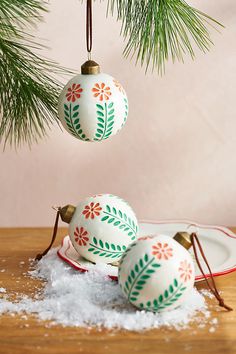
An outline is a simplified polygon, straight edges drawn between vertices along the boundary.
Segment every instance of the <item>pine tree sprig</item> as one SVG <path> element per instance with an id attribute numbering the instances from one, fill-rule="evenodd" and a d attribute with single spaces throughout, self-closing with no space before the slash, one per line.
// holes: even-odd
<path id="1" fill-rule="evenodd" d="M 0 142 L 6 143 L 17 146 L 23 143 L 32 144 L 45 136 L 47 132 L 54 122 L 58 123 L 57 111 L 58 99 L 62 86 L 57 77 L 69 72 L 54 62 L 41 57 L 36 53 L 44 47 L 42 45 L 35 43 L 35 38 L 31 35 L 27 34 L 24 29 L 26 24 L 33 25 L 39 20 L 41 12 L 46 10 L 44 1 L 38 0 L 1 0 L 0 19 L 0 125 Z"/>
<path id="2" fill-rule="evenodd" d="M 146 66 L 146 70 L 151 66 L 152 70 L 157 69 L 159 73 L 163 73 L 165 68 L 165 63 L 171 58 L 174 63 L 177 60 L 184 61 L 184 55 L 189 54 L 193 59 L 195 56 L 195 45 L 204 53 L 208 51 L 213 43 L 210 37 L 208 26 L 222 26 L 219 22 L 197 9 L 190 6 L 183 0 L 108 0 L 108 10 L 113 14 L 117 11 L 117 19 L 122 21 L 121 32 L 127 42 L 124 51 L 125 57 L 136 55 L 136 61 Z"/>

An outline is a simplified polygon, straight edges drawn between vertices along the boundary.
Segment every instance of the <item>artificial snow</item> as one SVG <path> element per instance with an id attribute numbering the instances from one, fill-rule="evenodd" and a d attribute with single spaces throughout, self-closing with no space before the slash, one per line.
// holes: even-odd
<path id="1" fill-rule="evenodd" d="M 45 287 L 32 298 L 23 295 L 19 296 L 17 300 L 13 302 L 9 300 L 9 295 L 2 294 L 0 301 L 0 314 L 8 312 L 11 314 L 17 313 L 22 315 L 26 319 L 28 314 L 33 314 L 41 320 L 49 320 L 51 324 L 60 324 L 64 326 L 89 327 L 94 327 L 113 329 L 122 329 L 138 331 L 167 326 L 179 330 L 187 327 L 192 322 L 198 323 L 199 327 L 204 325 L 208 321 L 210 314 L 205 303 L 204 296 L 195 289 L 193 289 L 187 301 L 177 309 L 171 311 L 160 313 L 153 313 L 138 310 L 130 304 L 125 299 L 117 282 L 111 280 L 105 274 L 105 270 L 106 266 L 100 264 L 92 271 L 85 273 L 81 273 L 74 270 L 57 257 L 56 253 L 57 249 L 53 249 L 39 262 L 35 265 L 35 269 L 29 272 L 31 277 L 45 279 Z"/>

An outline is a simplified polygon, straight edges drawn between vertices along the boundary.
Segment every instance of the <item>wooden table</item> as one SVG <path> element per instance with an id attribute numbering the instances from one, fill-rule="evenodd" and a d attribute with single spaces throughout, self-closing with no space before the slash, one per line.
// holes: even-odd
<path id="1" fill-rule="evenodd" d="M 52 353 L 61 354 L 79 353 L 102 354 L 110 353 L 129 354 L 136 353 L 149 354 L 153 353 L 168 354 L 188 352 L 192 354 L 208 353 L 223 354 L 236 353 L 236 272 L 216 279 L 217 284 L 223 292 L 223 296 L 228 304 L 235 308 L 234 312 L 226 312 L 218 308 L 212 311 L 212 316 L 218 318 L 218 325 L 215 332 L 209 332 L 210 325 L 200 329 L 193 325 L 189 329 L 178 332 L 170 329 L 153 330 L 142 333 L 137 333 L 122 331 L 116 332 L 105 330 L 99 331 L 95 329 L 90 331 L 83 328 L 64 328 L 60 326 L 47 328 L 44 323 L 40 323 L 31 316 L 26 321 L 17 316 L 3 315 L 0 319 L 0 353 L 8 354 L 25 353 Z M 44 249 L 50 240 L 51 230 L 46 228 L 23 228 L 19 229 L 0 229 L 1 252 L 0 257 L 0 265 L 7 270 L 0 274 L 0 287 L 6 287 L 8 292 L 17 292 L 29 295 L 41 285 L 40 281 L 27 278 L 22 274 L 28 270 L 28 260 Z M 59 229 L 57 245 L 66 233 L 66 229 Z M 198 283 L 197 287 L 204 287 L 204 284 Z M 214 304 L 214 299 L 209 301 Z M 19 264 L 22 260 L 25 264 Z"/>

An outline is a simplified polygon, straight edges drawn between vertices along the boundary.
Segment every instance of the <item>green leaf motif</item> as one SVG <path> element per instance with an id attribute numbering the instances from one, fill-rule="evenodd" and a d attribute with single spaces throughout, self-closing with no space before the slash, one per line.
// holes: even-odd
<path id="1" fill-rule="evenodd" d="M 126 247 L 125 245 L 119 246 L 121 245 L 116 245 L 112 243 L 104 242 L 100 239 L 98 239 L 95 237 L 94 236 L 91 243 L 89 243 L 90 249 L 89 247 L 88 251 L 98 255 L 102 257 L 111 258 L 120 258 L 123 254 L 126 249 Z"/>
<path id="2" fill-rule="evenodd" d="M 94 141 L 99 141 L 107 139 L 112 134 L 112 130 L 114 125 L 114 104 L 112 101 L 110 104 L 104 103 L 104 105 L 100 104 L 96 104 L 97 112 L 96 110 L 97 116 L 97 129 L 95 135 Z"/>
<path id="3" fill-rule="evenodd" d="M 136 222 L 129 217 L 125 213 L 120 210 L 113 207 L 112 208 L 108 205 L 106 205 L 106 209 L 102 211 L 104 215 L 105 214 L 101 219 L 101 221 L 106 222 L 110 224 L 113 224 L 113 226 L 117 227 L 125 232 L 127 232 L 129 237 L 132 239 L 130 240 L 135 240 L 138 229 Z"/>
<path id="4" fill-rule="evenodd" d="M 81 140 L 85 141 L 89 141 L 89 140 L 83 132 L 82 128 L 81 127 L 79 116 L 79 105 L 72 106 L 71 102 L 69 105 L 65 104 L 64 105 L 64 118 L 68 128 L 71 134 L 75 137 L 80 139 Z"/>
<path id="5" fill-rule="evenodd" d="M 174 303 L 181 297 L 183 293 L 186 288 L 183 283 L 178 283 L 177 279 L 174 279 L 172 284 L 169 285 L 168 289 L 165 290 L 163 294 L 159 295 L 158 299 L 154 299 L 153 301 L 149 301 L 145 303 L 147 304 L 141 303 L 138 306 L 142 309 L 144 309 L 149 311 L 156 312 L 165 308 L 172 305 Z"/>
<path id="6" fill-rule="evenodd" d="M 122 128 L 126 122 L 127 121 L 128 113 L 128 102 L 127 98 L 124 97 L 125 110 L 124 117 L 121 127 Z"/>
<path id="7" fill-rule="evenodd" d="M 148 254 L 145 254 L 143 258 L 140 258 L 138 262 L 135 265 L 128 276 L 123 289 L 126 294 L 127 294 L 128 298 L 131 302 L 135 302 L 137 301 L 140 294 L 140 291 L 143 290 L 143 289 L 147 282 L 151 277 L 153 273 L 155 273 L 156 269 L 160 267 L 160 264 L 159 264 L 155 262 L 155 257 L 149 258 Z"/>

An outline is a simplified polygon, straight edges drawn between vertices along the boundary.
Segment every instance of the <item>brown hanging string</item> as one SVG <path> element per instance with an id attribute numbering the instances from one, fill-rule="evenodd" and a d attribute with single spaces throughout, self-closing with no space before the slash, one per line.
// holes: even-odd
<path id="1" fill-rule="evenodd" d="M 210 290 L 219 302 L 219 306 L 223 307 L 227 310 L 230 311 L 234 310 L 231 307 L 227 306 L 224 302 L 224 300 L 219 293 L 217 288 L 208 262 L 205 255 L 202 247 L 196 233 L 192 233 L 190 237 L 191 237 L 191 240 L 197 264 L 201 272 L 204 277 L 207 284 Z M 196 243 L 198 247 L 201 255 L 209 271 L 211 281 L 211 285 L 210 283 L 204 272 L 199 259 L 197 252 Z"/>
<path id="2" fill-rule="evenodd" d="M 54 226 L 53 233 L 50 245 L 44 250 L 45 251 L 39 254 L 35 257 L 35 260 L 39 261 L 44 255 L 46 255 L 51 248 L 56 238 L 58 227 L 59 218 L 60 214 L 61 208 L 58 208 L 57 212 Z"/>
<path id="3" fill-rule="evenodd" d="M 92 46 L 92 0 L 87 0 L 86 15 L 86 39 L 87 51 L 89 55 L 91 54 Z"/>

